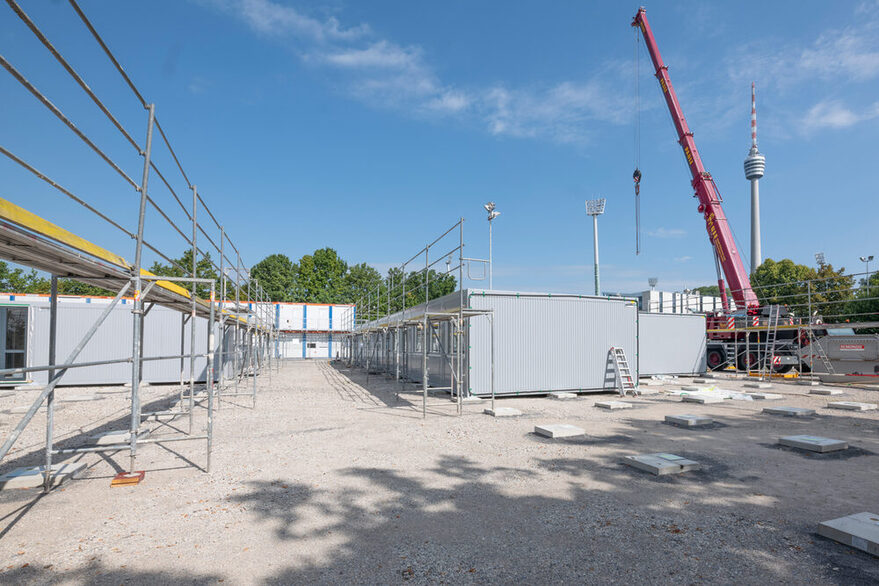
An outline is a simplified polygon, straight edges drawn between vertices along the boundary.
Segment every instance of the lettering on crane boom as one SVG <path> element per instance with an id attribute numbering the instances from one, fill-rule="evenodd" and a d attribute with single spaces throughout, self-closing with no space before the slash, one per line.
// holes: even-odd
<path id="1" fill-rule="evenodd" d="M 666 83 L 664 79 L 660 77 L 660 83 L 663 93 L 667 93 L 667 87 Z"/>
<path id="2" fill-rule="evenodd" d="M 688 146 L 684 146 L 684 150 L 686 158 L 688 162 L 688 164 L 692 165 L 693 163 L 693 159 L 692 155 Z"/>
<path id="3" fill-rule="evenodd" d="M 714 244 L 719 258 L 722 262 L 727 261 L 723 250 L 720 244 L 720 241 L 715 222 L 715 216 L 712 211 L 706 219 L 710 238 Z"/>

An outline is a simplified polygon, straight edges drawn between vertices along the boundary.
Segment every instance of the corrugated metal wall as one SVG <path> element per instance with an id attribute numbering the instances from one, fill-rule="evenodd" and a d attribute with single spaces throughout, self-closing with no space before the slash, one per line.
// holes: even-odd
<path id="1" fill-rule="evenodd" d="M 665 374 L 700 374 L 706 372 L 706 321 L 704 315 L 682 315 L 642 312 L 639 317 L 640 372 L 642 376 Z"/>
<path id="2" fill-rule="evenodd" d="M 609 358 L 610 346 L 619 346 L 623 348 L 633 368 L 637 368 L 637 303 L 627 300 L 557 295 L 468 291 L 470 308 L 494 310 L 495 332 L 495 394 L 541 393 L 563 390 L 596 390 L 614 387 L 614 370 Z M 469 387 L 472 395 L 490 395 L 490 323 L 486 316 L 470 318 L 469 339 Z"/>
<path id="3" fill-rule="evenodd" d="M 146 316 L 144 322 L 144 357 L 190 354 L 191 324 L 182 325 L 183 314 L 175 310 L 155 305 Z M 132 320 L 130 304 L 116 306 L 75 362 L 85 362 L 130 357 L 132 352 Z M 56 358 L 59 362 L 65 359 L 106 307 L 106 303 L 86 304 L 59 302 Z M 49 302 L 40 300 L 29 307 L 27 362 L 29 366 L 48 365 Z M 62 379 L 62 385 L 91 384 L 123 384 L 131 381 L 131 365 L 126 363 L 69 369 Z M 189 379 L 190 361 L 187 357 L 182 364 L 180 359 L 144 362 L 143 378 L 144 382 L 179 382 L 182 368 L 184 381 Z M 196 353 L 205 353 L 207 346 L 207 319 L 196 318 Z M 198 357 L 195 363 L 196 380 L 205 378 L 206 358 Z M 30 373 L 29 379 L 44 385 L 47 381 L 47 371 Z M 227 355 L 226 376 L 232 376 L 232 366 Z M 219 344 L 219 326 L 214 324 L 215 343 Z M 227 336 L 225 348 L 231 348 L 231 338 Z"/>

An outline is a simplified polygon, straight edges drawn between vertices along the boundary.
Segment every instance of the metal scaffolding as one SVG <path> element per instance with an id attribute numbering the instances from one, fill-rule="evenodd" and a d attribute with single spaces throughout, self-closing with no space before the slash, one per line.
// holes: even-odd
<path id="1" fill-rule="evenodd" d="M 466 275 L 469 280 L 484 280 L 485 271 L 475 276 L 469 271 L 472 264 L 483 266 L 489 261 L 465 256 L 464 217 L 403 263 L 391 270 L 384 281 L 365 293 L 358 301 L 347 330 L 352 332 L 346 339 L 344 358 L 349 366 L 365 367 L 367 384 L 371 374 L 385 373 L 400 383 L 413 382 L 408 364 L 408 355 L 413 348 L 421 355 L 420 381 L 422 399 L 422 415 L 426 418 L 429 390 L 449 392 L 455 398 L 458 414 L 462 414 L 464 398 L 468 391 L 464 381 L 466 376 L 463 343 L 465 332 L 471 318 L 488 314 L 491 320 L 490 311 L 468 309 L 465 304 L 463 283 Z M 445 264 L 445 275 L 457 274 L 458 302 L 454 308 L 436 307 L 435 300 L 447 293 L 431 293 L 431 275 L 443 274 L 433 268 Z M 447 385 L 431 385 L 428 353 L 436 353 L 448 368 L 450 375 Z"/>
<path id="2" fill-rule="evenodd" d="M 108 226 L 134 242 L 134 263 L 11 202 L 0 198 L 0 257 L 51 274 L 49 352 L 49 365 L 0 369 L 0 375 L 19 375 L 27 372 L 48 371 L 48 382 L 0 448 L 1 462 L 44 403 L 47 413 L 44 479 L 44 490 L 52 488 L 52 462 L 55 455 L 89 452 L 129 450 L 129 473 L 136 472 L 138 448 L 146 444 L 182 441 L 205 441 L 206 449 L 205 471 L 210 471 L 215 401 L 246 394 L 256 406 L 257 377 L 272 370 L 272 353 L 268 351 L 276 333 L 266 294 L 242 264 L 240 252 L 188 176 L 156 115 L 156 106 L 145 99 L 75 0 L 68 0 L 90 36 L 98 44 L 146 114 L 144 142 L 139 143 L 15 1 L 6 0 L 13 11 L 142 159 L 139 182 L 123 169 L 130 163 L 104 150 L 11 63 L 0 55 L 0 65 L 136 193 L 138 204 L 136 229 L 130 229 L 32 165 L 0 144 L 0 153 L 62 195 L 52 204 L 63 218 L 65 202 L 71 201 Z M 55 390 L 69 369 L 122 363 L 131 365 L 130 421 L 126 443 L 58 449 L 54 440 Z M 69 278 L 117 292 L 69 355 L 58 362 L 56 352 L 59 277 Z M 76 358 L 125 295 L 133 296 L 133 328 L 131 356 L 81 363 Z M 180 361 L 180 387 L 178 409 L 145 414 L 141 409 L 140 393 L 145 361 Z M 180 354 L 144 356 L 143 333 L 145 317 L 156 304 L 181 311 Z M 146 417 L 188 417 L 188 431 L 179 435 L 145 438 L 139 433 Z M 173 234 L 185 243 L 192 265 L 184 266 L 172 257 L 165 234 Z M 171 208 L 163 207 L 149 185 L 150 176 L 158 177 L 168 194 Z M 206 353 L 196 352 L 196 318 L 206 319 Z M 164 175 L 157 161 L 159 152 L 180 171 L 177 180 Z M 169 267 L 168 275 L 156 275 L 144 268 L 147 255 Z M 179 182 L 193 194 L 188 207 L 174 187 Z M 195 431 L 195 416 L 199 408 L 205 411 L 203 430 Z M 204 360 L 204 386 L 198 385 L 197 361 Z M 188 381 L 184 380 L 186 360 L 190 361 Z M 186 323 L 189 327 L 189 347 L 186 351 Z M 161 140 L 154 145 L 155 130 Z"/>

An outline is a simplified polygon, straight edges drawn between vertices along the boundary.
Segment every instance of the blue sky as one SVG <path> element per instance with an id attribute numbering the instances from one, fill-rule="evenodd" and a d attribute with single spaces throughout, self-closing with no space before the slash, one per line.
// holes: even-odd
<path id="1" fill-rule="evenodd" d="M 607 197 L 607 211 L 600 221 L 603 288 L 608 291 L 642 291 L 651 275 L 667 290 L 715 282 L 711 252 L 669 117 L 641 44 L 642 254 L 634 254 L 633 31 L 629 24 L 638 4 L 619 2 L 448 2 L 444 3 L 254 0 L 120 2 L 85 0 L 84 10 L 157 112 L 188 174 L 250 264 L 275 251 L 296 258 L 319 247 L 332 246 L 351 262 L 365 261 L 383 269 L 404 260 L 463 215 L 469 256 L 487 256 L 487 228 L 482 203 L 493 199 L 502 213 L 494 230 L 495 288 L 577 292 L 591 290 L 591 227 L 584 211 L 585 198 Z M 745 257 L 748 253 L 749 189 L 741 166 L 749 146 L 750 82 L 757 82 L 759 142 L 768 164 L 761 186 L 764 256 L 812 264 L 819 250 L 835 265 L 861 271 L 858 255 L 879 253 L 875 183 L 879 121 L 879 2 L 649 2 L 648 16 L 705 163 L 723 194 L 725 208 Z M 0 143 L 132 230 L 136 221 L 137 194 L 4 71 L 0 71 Z M 6 5 L 0 9 L 0 52 L 137 180 L 142 161 Z M 29 14 L 138 141 L 144 139 L 145 114 L 65 1 L 22 3 Z M 0 161 L 0 195 L 132 259 L 133 243 L 6 160 Z M 175 255 L 185 244 L 154 214 L 147 217 L 147 237 Z M 156 159 L 184 201 L 191 197 L 166 152 Z M 167 208 L 177 205 L 155 176 L 150 191 Z"/>

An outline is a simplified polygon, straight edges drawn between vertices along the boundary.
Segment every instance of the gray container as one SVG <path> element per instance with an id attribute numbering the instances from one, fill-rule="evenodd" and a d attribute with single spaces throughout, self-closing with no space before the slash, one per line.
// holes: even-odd
<path id="1" fill-rule="evenodd" d="M 706 371 L 706 320 L 703 314 L 670 314 L 642 312 L 639 316 L 639 336 L 640 358 L 639 367 L 641 376 L 660 375 L 690 375 L 701 374 Z"/>

